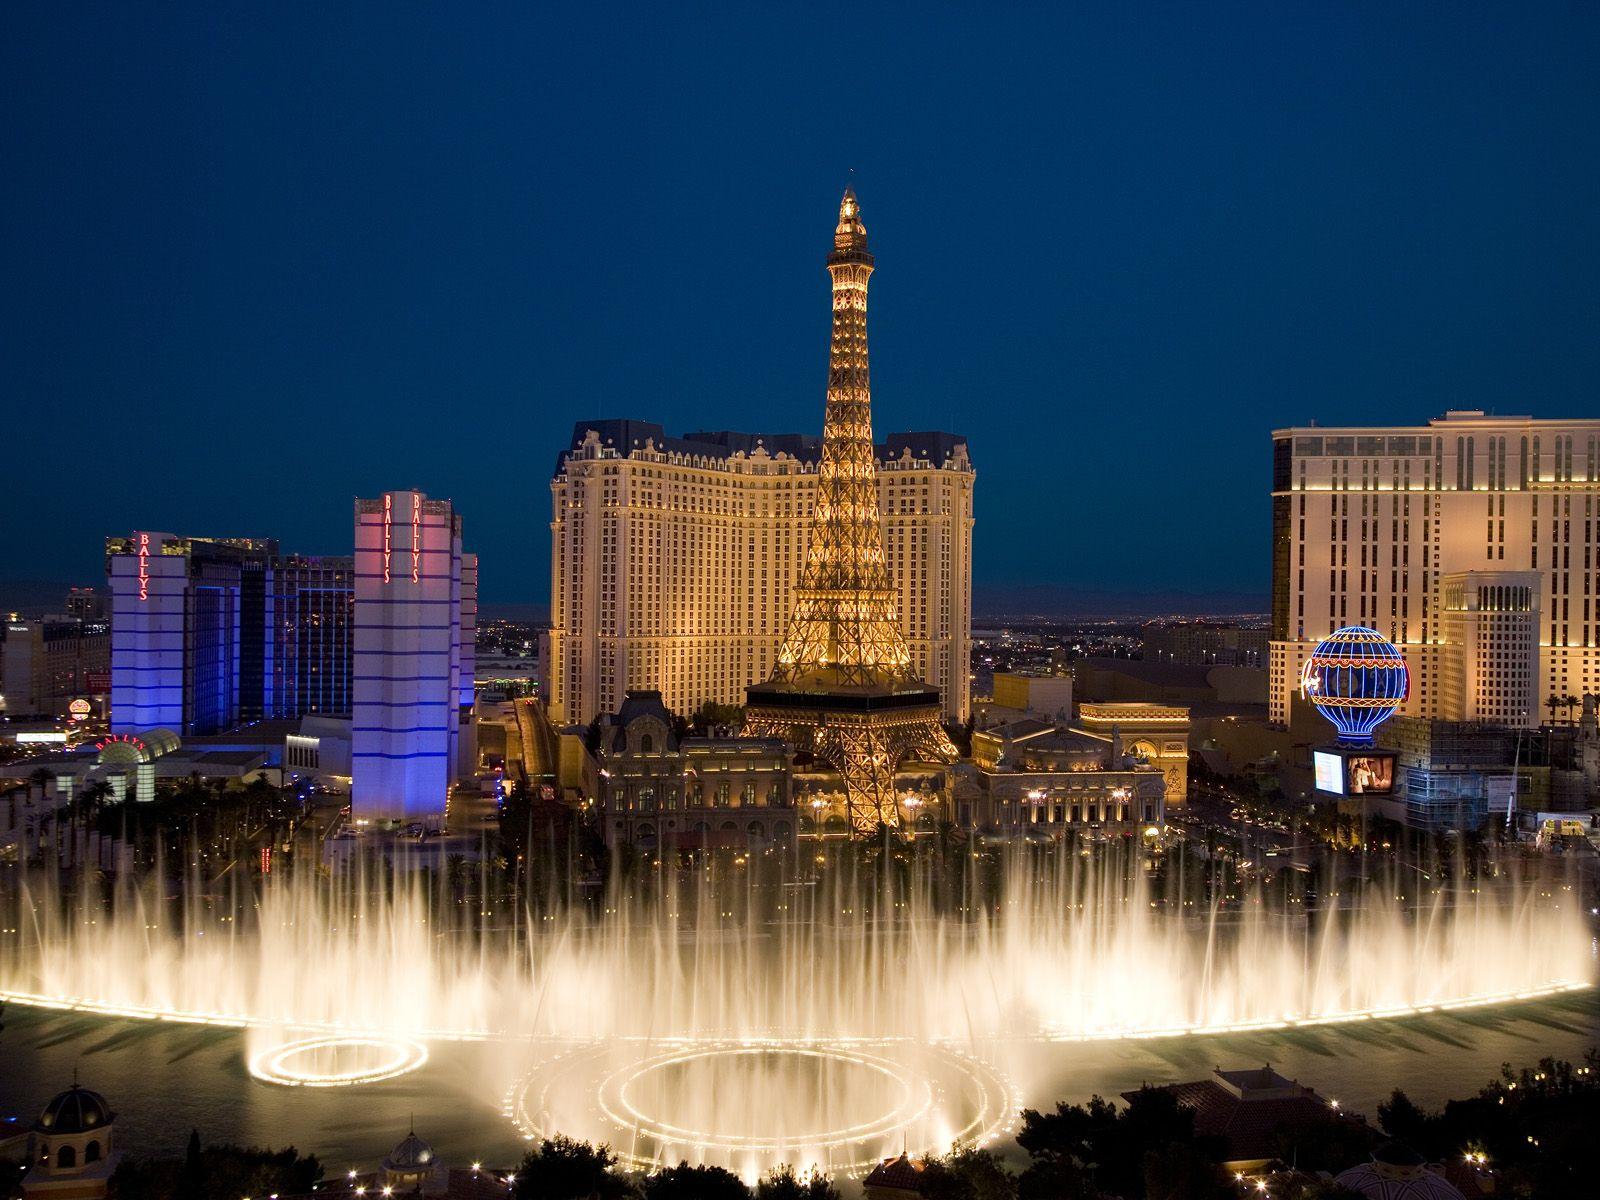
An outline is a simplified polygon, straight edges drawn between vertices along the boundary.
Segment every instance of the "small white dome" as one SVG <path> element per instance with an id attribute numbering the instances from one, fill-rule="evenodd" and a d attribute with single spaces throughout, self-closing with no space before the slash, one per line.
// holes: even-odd
<path id="1" fill-rule="evenodd" d="M 1372 1161 L 1351 1168 L 1339 1174 L 1335 1180 L 1336 1185 L 1357 1192 L 1369 1200 L 1464 1200 L 1463 1194 L 1444 1177 L 1428 1167 L 1420 1156 L 1402 1144 L 1391 1142 L 1379 1147 L 1373 1154 Z"/>

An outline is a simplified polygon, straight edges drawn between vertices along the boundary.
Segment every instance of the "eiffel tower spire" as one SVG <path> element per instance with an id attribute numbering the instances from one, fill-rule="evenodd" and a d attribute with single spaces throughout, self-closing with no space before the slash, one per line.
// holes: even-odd
<path id="1" fill-rule="evenodd" d="M 827 266 L 832 280 L 832 331 L 822 453 L 806 564 L 795 592 L 790 626 L 770 681 L 747 689 L 746 731 L 785 738 L 841 772 L 851 826 L 860 835 L 900 822 L 893 775 L 900 762 L 913 752 L 950 761 L 956 754 L 940 724 L 939 691 L 916 678 L 899 621 L 898 596 L 887 571 L 877 486 L 866 326 L 868 283 L 875 266 L 855 193 L 845 190 Z"/>
<path id="2" fill-rule="evenodd" d="M 914 682 L 908 649 L 898 623 L 898 597 L 886 569 L 872 427 L 867 335 L 867 288 L 874 266 L 855 193 L 845 190 L 827 268 L 832 278 L 832 332 L 822 454 L 807 562 L 795 593 L 795 608 L 773 678 L 775 682 L 852 685 L 889 685 Z"/>

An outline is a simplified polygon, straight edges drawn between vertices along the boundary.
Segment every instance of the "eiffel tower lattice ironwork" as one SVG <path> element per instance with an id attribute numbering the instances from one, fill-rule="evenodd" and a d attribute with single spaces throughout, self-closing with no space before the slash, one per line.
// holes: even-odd
<path id="1" fill-rule="evenodd" d="M 746 729 L 748 733 L 785 738 L 841 772 L 852 830 L 861 835 L 900 822 L 893 777 L 900 762 L 913 755 L 950 761 L 956 753 L 942 727 L 939 691 L 916 677 L 899 621 L 898 595 L 887 571 L 877 486 L 866 327 L 868 282 L 875 266 L 854 192 L 846 189 L 827 266 L 832 279 L 832 333 L 822 454 L 806 564 L 795 592 L 792 619 L 770 680 L 747 689 Z"/>

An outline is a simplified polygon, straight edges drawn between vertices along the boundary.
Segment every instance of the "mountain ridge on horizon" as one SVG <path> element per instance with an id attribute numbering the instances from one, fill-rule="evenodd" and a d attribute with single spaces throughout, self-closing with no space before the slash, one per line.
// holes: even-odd
<path id="1" fill-rule="evenodd" d="M 1010 586 L 974 585 L 973 619 L 1025 615 L 1043 617 L 1129 616 L 1133 617 L 1258 615 L 1269 611 L 1266 593 L 1233 589 L 1197 590 L 1180 588 L 1138 589 L 1082 588 L 1061 584 L 1014 585 Z"/>
<path id="2" fill-rule="evenodd" d="M 1233 589 L 1210 591 L 1177 588 L 1122 590 L 1102 588 L 1081 588 L 1060 584 L 978 585 L 974 587 L 973 620 L 1005 618 L 1060 618 L 1258 615 L 1268 610 L 1266 594 Z M 0 580 L 0 610 L 32 615 L 61 611 L 71 581 L 37 580 Z M 536 622 L 548 619 L 548 605 L 536 601 L 480 601 L 480 611 L 486 618 Z M 91 582 L 103 588 L 103 580 L 78 581 L 76 587 Z"/>

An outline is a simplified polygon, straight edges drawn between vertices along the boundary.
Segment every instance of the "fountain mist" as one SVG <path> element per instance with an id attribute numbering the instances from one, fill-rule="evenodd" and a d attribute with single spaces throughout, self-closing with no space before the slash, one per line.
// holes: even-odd
<path id="1" fill-rule="evenodd" d="M 1137 850 L 1113 846 L 1091 856 L 1070 847 L 1015 849 L 998 865 L 962 853 L 856 867 L 857 855 L 834 850 L 834 866 L 781 854 L 683 871 L 656 865 L 590 902 L 498 906 L 463 897 L 425 873 L 366 868 L 329 880 L 306 872 L 217 899 L 191 888 L 175 903 L 135 889 L 65 902 L 45 879 L 24 881 L 0 953 L 0 992 L 30 1003 L 249 1027 L 251 1057 L 281 1082 L 345 1082 L 416 1066 L 433 1038 L 507 1039 L 544 1064 L 513 1087 L 507 1109 L 531 1134 L 560 1129 L 614 1141 L 637 1163 L 695 1154 L 752 1168 L 779 1158 L 850 1167 L 912 1136 L 925 1146 L 999 1129 L 1015 1099 L 989 1063 L 998 1044 L 1020 1040 L 1119 1037 L 1342 1020 L 1514 998 L 1590 982 L 1590 940 L 1570 892 L 1560 887 L 1448 885 L 1406 904 L 1391 880 L 1308 917 L 1300 897 L 1207 904 L 1194 886 L 1150 883 Z"/>

